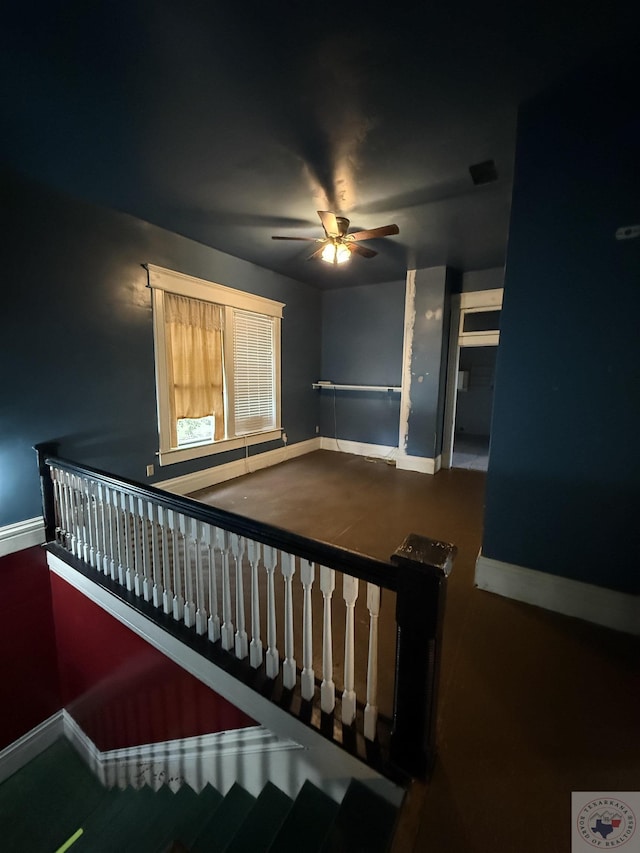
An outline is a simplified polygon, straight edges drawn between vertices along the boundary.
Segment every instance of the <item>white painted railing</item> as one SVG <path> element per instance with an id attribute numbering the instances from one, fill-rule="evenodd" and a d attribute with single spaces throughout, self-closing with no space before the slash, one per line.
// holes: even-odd
<path id="1" fill-rule="evenodd" d="M 256 669 L 264 664 L 267 677 L 275 680 L 281 670 L 283 687 L 293 691 L 299 684 L 304 701 L 314 701 L 318 689 L 313 668 L 314 648 L 312 593 L 318 572 L 324 602 L 322 648 L 322 710 L 330 714 L 334 710 L 332 589 L 335 585 L 335 571 L 327 567 L 169 509 L 117 487 L 53 466 L 51 470 L 56 507 L 56 541 L 78 558 L 125 587 L 127 591 L 157 607 L 199 635 L 205 634 L 241 660 L 250 654 L 250 665 Z M 350 725 L 355 721 L 358 698 L 355 688 L 355 607 L 359 586 L 358 579 L 342 573 L 342 593 L 346 606 L 342 723 Z M 369 644 L 366 698 L 369 722 L 365 736 L 372 741 L 376 738 L 375 711 L 377 707 L 378 611 L 370 608 Z M 266 598 L 267 651 L 263 653 L 260 598 Z M 244 578 L 249 580 L 250 637 L 246 629 Z M 294 586 L 298 583 L 302 588 L 303 607 L 299 613 L 294 608 Z M 367 600 L 380 602 L 380 587 L 367 583 Z M 280 660 L 277 646 L 278 624 L 281 619 L 284 657 Z M 276 583 L 282 583 L 283 609 L 278 613 Z M 299 674 L 296 659 L 296 645 L 301 645 L 303 668 Z M 218 601 L 222 601 L 222 615 L 218 610 Z"/>
<path id="2" fill-rule="evenodd" d="M 61 459 L 47 457 L 41 445 L 38 452 L 49 546 L 83 564 L 76 567 L 106 577 L 131 605 L 155 609 L 167 619 L 243 662 L 246 683 L 251 672 L 261 671 L 265 683 L 280 684 L 285 691 L 299 691 L 303 708 L 318 708 L 324 717 L 338 713 L 338 721 L 370 743 L 378 740 L 384 719 L 393 764 L 414 775 L 423 775 L 434 754 L 435 704 L 445 582 L 455 551 L 454 547 L 411 534 L 387 563 L 294 534 Z M 378 680 L 381 587 L 397 592 L 396 633 L 387 639 L 387 655 L 396 663 L 392 721 L 380 712 Z M 344 635 L 344 646 L 337 648 L 333 637 Z M 334 614 L 343 611 L 343 625 L 336 625 Z M 318 624 L 314 633 L 314 599 Z M 315 715 L 299 710 L 308 721 Z M 333 732 L 333 724 L 320 728 Z"/>

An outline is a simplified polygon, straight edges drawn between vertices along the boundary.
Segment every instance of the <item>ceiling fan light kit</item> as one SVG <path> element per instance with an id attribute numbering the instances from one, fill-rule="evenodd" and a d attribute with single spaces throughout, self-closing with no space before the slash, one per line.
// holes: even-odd
<path id="1" fill-rule="evenodd" d="M 375 250 L 359 245 L 360 241 L 389 236 L 399 234 L 399 227 L 394 224 L 371 229 L 348 233 L 350 221 L 346 218 L 329 211 L 317 211 L 322 223 L 325 234 L 324 238 L 273 236 L 272 239 L 281 240 L 295 240 L 319 243 L 320 247 L 309 256 L 308 260 L 314 260 L 319 258 L 329 264 L 340 265 L 349 261 L 353 252 L 367 258 L 371 258 L 378 254 Z"/>
<path id="2" fill-rule="evenodd" d="M 321 254 L 321 260 L 322 260 L 328 263 L 341 264 L 349 261 L 351 254 L 347 244 L 331 241 L 333 242 L 326 243 Z"/>

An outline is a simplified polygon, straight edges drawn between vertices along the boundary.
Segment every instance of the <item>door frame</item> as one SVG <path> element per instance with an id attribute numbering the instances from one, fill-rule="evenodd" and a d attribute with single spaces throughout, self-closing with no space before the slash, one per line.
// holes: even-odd
<path id="1" fill-rule="evenodd" d="M 468 292 L 453 295 L 451 299 L 451 319 L 448 354 L 443 433 L 442 468 L 451 468 L 454 445 L 454 433 L 457 401 L 460 348 L 466 346 L 498 346 L 500 334 L 499 330 L 480 332 L 463 332 L 464 319 L 467 314 L 502 308 L 504 288 L 498 288 L 489 290 Z"/>

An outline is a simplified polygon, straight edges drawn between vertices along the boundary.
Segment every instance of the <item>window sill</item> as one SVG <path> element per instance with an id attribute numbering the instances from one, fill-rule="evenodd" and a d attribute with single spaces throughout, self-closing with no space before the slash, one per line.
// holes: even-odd
<path id="1" fill-rule="evenodd" d="M 270 431 L 219 441 L 215 443 L 191 446 L 162 451 L 158 453 L 159 465 L 164 466 L 220 453 L 280 439 L 282 432 L 281 427 Z"/>

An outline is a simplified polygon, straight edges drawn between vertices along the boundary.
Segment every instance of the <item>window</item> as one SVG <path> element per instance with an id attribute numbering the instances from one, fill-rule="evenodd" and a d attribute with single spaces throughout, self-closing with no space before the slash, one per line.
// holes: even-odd
<path id="1" fill-rule="evenodd" d="M 148 264 L 149 284 L 152 288 L 160 454 L 160 464 L 164 465 L 280 438 L 280 325 L 284 304 Z"/>

